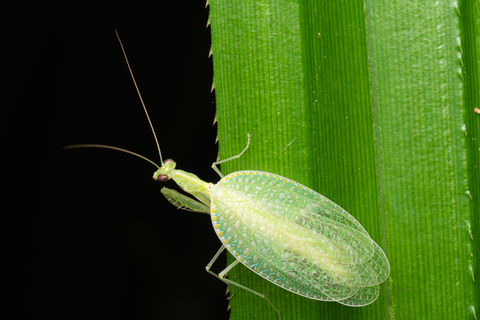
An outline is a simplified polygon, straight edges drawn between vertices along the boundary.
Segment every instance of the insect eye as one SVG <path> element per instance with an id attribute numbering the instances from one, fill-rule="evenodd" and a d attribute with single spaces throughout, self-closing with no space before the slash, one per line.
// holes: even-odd
<path id="1" fill-rule="evenodd" d="M 168 175 L 162 174 L 161 174 L 157 176 L 157 181 L 164 182 L 168 181 L 170 179 Z"/>
<path id="2" fill-rule="evenodd" d="M 174 162 L 174 160 L 170 159 L 166 159 L 163 163 L 165 164 L 170 162 Z"/>

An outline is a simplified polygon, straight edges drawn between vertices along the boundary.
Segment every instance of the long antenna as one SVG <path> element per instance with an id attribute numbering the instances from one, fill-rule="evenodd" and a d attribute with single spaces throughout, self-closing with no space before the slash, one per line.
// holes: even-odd
<path id="1" fill-rule="evenodd" d="M 157 137 L 146 108 L 135 79 L 127 58 L 123 45 L 119 36 L 117 30 L 115 30 L 116 35 L 119 42 L 126 62 L 133 81 L 145 113 L 151 128 L 153 135 L 154 136 L 162 165 L 163 165 L 163 161 Z M 149 159 L 141 155 L 131 151 L 117 147 L 107 145 L 97 144 L 79 144 L 75 145 L 65 146 L 64 149 L 85 148 L 98 148 L 109 149 L 118 151 L 130 154 L 145 160 L 153 165 L 159 169 L 160 168 L 156 163 Z"/>
<path id="2" fill-rule="evenodd" d="M 148 113 L 142 97 L 140 91 L 138 87 L 133 73 L 128 60 L 124 47 L 117 31 L 116 29 L 115 31 L 116 35 L 121 47 L 126 63 L 133 81 L 139 97 L 145 113 L 147 118 L 154 137 L 157 147 L 158 151 L 162 166 L 163 164 L 163 160 L 158 140 L 153 126 Z M 118 148 L 114 147 L 113 149 L 119 150 L 121 148 Z M 121 149 L 122 151 L 126 151 L 127 150 Z M 130 152 L 128 152 L 132 154 L 134 153 Z M 92 146 L 94 145 L 89 145 Z"/>
<path id="3" fill-rule="evenodd" d="M 145 160 L 152 164 L 159 169 L 161 168 L 156 164 L 156 163 L 149 159 L 141 155 L 131 151 L 121 148 L 107 145 L 95 144 L 79 144 L 75 145 L 65 146 L 64 149 L 86 148 L 95 148 L 110 149 L 130 154 Z"/>

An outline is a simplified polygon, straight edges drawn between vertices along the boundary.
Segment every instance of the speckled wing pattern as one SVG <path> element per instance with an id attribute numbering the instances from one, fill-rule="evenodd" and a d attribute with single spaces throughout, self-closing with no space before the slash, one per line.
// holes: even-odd
<path id="1" fill-rule="evenodd" d="M 229 174 L 212 188 L 211 218 L 215 231 L 224 245 L 237 259 L 254 272 L 266 279 L 287 290 L 308 298 L 325 301 L 334 301 L 351 306 L 363 306 L 372 303 L 379 295 L 378 284 L 386 280 L 390 271 L 388 261 L 383 251 L 369 236 L 359 222 L 339 206 L 318 193 L 292 180 L 270 173 L 254 171 L 242 171 Z"/>

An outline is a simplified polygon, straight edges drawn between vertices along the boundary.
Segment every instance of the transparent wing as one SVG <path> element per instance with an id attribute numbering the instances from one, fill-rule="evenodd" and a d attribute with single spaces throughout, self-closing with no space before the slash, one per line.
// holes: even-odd
<path id="1" fill-rule="evenodd" d="M 339 301 L 343 300 L 345 305 L 363 305 L 373 302 L 378 295 L 378 288 L 364 289 L 366 287 L 373 287 L 385 280 L 389 272 L 388 261 L 383 252 L 371 238 L 358 221 L 337 205 L 314 191 L 286 178 L 273 174 L 261 172 L 246 171 L 233 173 L 223 178 L 212 190 L 212 220 L 217 233 L 229 251 L 244 264 L 261 276 L 290 291 L 313 299 Z"/>

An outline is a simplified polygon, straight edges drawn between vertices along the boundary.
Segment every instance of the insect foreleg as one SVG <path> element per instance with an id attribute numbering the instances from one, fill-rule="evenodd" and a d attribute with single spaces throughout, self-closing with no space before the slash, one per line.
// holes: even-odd
<path id="1" fill-rule="evenodd" d="M 203 213 L 210 214 L 210 208 L 206 206 L 206 205 L 187 196 L 183 195 L 176 191 L 165 187 L 161 188 L 161 193 L 166 197 L 168 201 L 179 209 L 195 212 L 199 212 Z"/>
<path id="2" fill-rule="evenodd" d="M 278 310 L 268 299 L 265 294 L 260 293 L 253 290 L 240 284 L 226 278 L 227 273 L 235 266 L 241 261 L 236 260 L 226 268 L 217 275 L 212 271 L 210 269 L 220 255 L 225 249 L 223 245 L 215 255 L 206 267 L 206 271 L 220 280 L 228 284 L 238 287 L 265 299 L 272 307 L 277 313 L 280 320 L 281 320 L 280 312 Z M 246 150 L 245 149 L 242 153 Z M 247 146 L 248 149 L 248 143 Z M 230 159 L 225 159 L 228 160 Z"/>
<path id="3" fill-rule="evenodd" d="M 248 132 L 247 134 L 248 140 L 247 139 L 247 144 L 244 150 L 240 153 L 239 154 L 223 160 L 217 161 L 212 164 L 212 167 L 215 171 L 221 178 L 225 177 L 217 167 L 219 164 L 232 160 L 240 158 L 240 157 L 249 147 L 250 140 L 250 136 Z"/>

